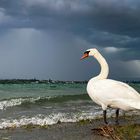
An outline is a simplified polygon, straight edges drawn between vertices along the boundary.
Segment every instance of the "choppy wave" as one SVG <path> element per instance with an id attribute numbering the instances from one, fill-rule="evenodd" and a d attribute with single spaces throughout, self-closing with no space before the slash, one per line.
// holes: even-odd
<path id="1" fill-rule="evenodd" d="M 7 108 L 7 107 L 11 107 L 21 105 L 23 103 L 28 102 L 32 102 L 32 103 L 40 99 L 41 98 L 19 98 L 17 99 L 12 99 L 0 101 L 0 109 L 3 110 Z"/>
<path id="2" fill-rule="evenodd" d="M 25 126 L 30 126 L 28 125 L 35 126 L 47 126 L 56 124 L 62 122 L 60 123 L 73 122 L 78 122 L 82 120 L 92 120 L 102 118 L 102 111 L 99 111 L 95 113 L 91 112 L 83 112 L 75 114 L 76 113 L 63 113 L 51 114 L 47 116 L 42 114 L 39 114 L 35 116 L 31 117 L 27 116 L 23 116 L 17 119 L 1 119 L 0 122 L 0 129 L 15 128 L 19 128 Z M 126 116 L 132 115 L 132 113 L 136 115 L 140 115 L 140 112 L 134 111 L 125 115 L 128 115 Z M 114 111 L 110 110 L 108 113 L 108 117 L 114 116 Z M 122 116 L 122 111 L 121 114 Z"/>
<path id="3" fill-rule="evenodd" d="M 16 119 L 1 119 L 0 122 L 0 129 L 12 128 L 16 128 L 24 126 L 33 125 L 42 126 L 46 126 L 56 124 L 59 122 L 77 122 L 81 120 L 92 119 L 94 119 L 98 117 L 101 117 L 101 113 L 103 112 L 93 113 L 95 114 L 91 113 L 83 113 L 85 112 L 78 114 L 59 113 L 57 114 L 51 114 L 47 116 L 40 114 L 37 115 L 33 117 L 25 116 L 20 117 L 22 118 Z"/>
<path id="4" fill-rule="evenodd" d="M 24 98 L 26 97 L 22 98 L 12 99 L 4 100 L 0 101 L 0 110 L 4 110 L 8 108 L 9 107 L 18 106 L 24 104 L 38 103 L 49 102 L 63 102 L 71 100 L 77 100 L 79 99 L 86 100 L 90 98 L 85 94 L 80 94 L 82 95 L 71 95 L 55 96 L 39 97 L 35 98 L 31 97 L 30 99 L 30 97 Z"/>

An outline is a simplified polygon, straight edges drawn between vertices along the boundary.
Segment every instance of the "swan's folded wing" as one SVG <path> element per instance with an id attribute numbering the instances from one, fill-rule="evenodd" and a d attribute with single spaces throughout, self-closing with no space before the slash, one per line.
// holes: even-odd
<path id="1" fill-rule="evenodd" d="M 93 92 L 95 89 L 95 93 L 102 95 L 102 97 L 106 98 L 107 99 L 134 99 L 139 100 L 140 103 L 140 94 L 134 89 L 128 85 L 122 82 L 117 81 L 109 79 L 105 79 L 103 80 L 99 80 L 98 82 L 94 83 L 94 87 Z"/>
<path id="2" fill-rule="evenodd" d="M 139 100 L 127 99 L 113 99 L 112 101 L 111 99 L 109 106 L 116 108 L 119 108 L 125 110 L 130 110 L 133 109 L 131 110 L 136 109 L 140 109 L 140 101 Z"/>

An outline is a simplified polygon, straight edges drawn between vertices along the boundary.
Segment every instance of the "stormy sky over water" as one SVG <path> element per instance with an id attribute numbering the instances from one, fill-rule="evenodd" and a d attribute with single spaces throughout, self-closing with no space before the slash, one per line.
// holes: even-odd
<path id="1" fill-rule="evenodd" d="M 108 61 L 110 68 L 110 78 L 119 79 L 133 79 L 140 77 L 140 1 L 138 0 L 95 0 L 10 0 L 1 0 L 0 3 L 0 78 L 28 78 L 47 79 L 49 78 L 57 80 L 86 80 L 98 74 L 100 69 L 98 63 L 92 58 L 80 62 L 80 58 L 85 50 L 89 48 L 97 48 Z"/>

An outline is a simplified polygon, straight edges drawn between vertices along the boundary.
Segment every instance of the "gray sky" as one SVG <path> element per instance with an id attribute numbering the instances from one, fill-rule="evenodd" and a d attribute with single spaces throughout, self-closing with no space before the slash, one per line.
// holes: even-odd
<path id="1" fill-rule="evenodd" d="M 1 0 L 0 3 L 0 78 L 28 78 L 47 79 L 49 78 L 57 80 L 86 80 L 98 74 L 100 69 L 98 63 L 92 58 L 80 62 L 80 58 L 85 50 L 89 48 L 97 48 L 108 61 L 110 68 L 110 78 L 120 79 L 139 78 L 140 76 L 140 4 L 140 0 L 120 0 L 122 1 L 114 0 L 10 0 Z"/>

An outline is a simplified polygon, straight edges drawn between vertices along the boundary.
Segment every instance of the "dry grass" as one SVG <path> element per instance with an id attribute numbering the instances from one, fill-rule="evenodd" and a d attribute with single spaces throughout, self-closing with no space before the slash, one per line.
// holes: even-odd
<path id="1" fill-rule="evenodd" d="M 140 124 L 131 124 L 129 125 L 122 125 L 124 126 L 117 125 L 119 126 L 115 125 L 111 126 L 112 125 L 108 125 L 101 127 L 92 129 L 92 130 L 94 134 L 110 138 L 113 140 L 136 140 L 139 135 L 140 137 Z"/>

